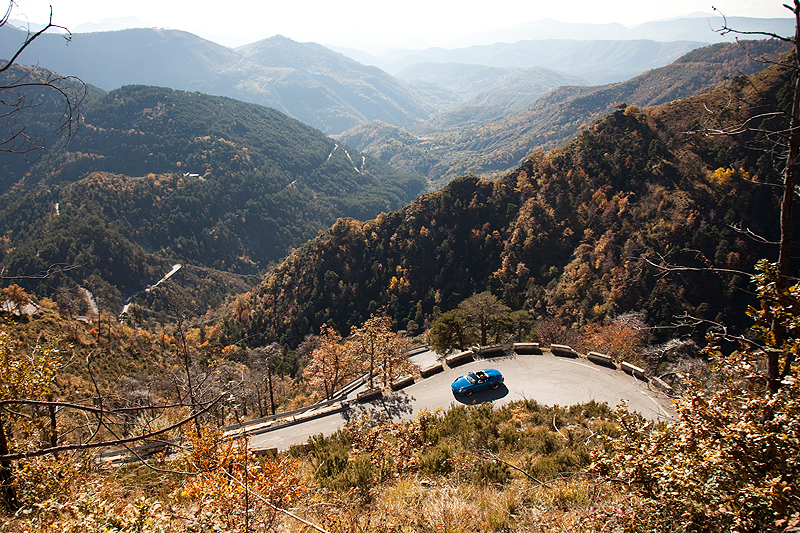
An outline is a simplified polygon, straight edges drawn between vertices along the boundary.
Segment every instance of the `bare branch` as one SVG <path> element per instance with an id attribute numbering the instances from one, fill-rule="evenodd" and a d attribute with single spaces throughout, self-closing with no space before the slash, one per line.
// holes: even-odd
<path id="1" fill-rule="evenodd" d="M 252 491 L 237 478 L 233 476 L 228 472 L 223 469 L 222 471 L 230 480 L 244 488 L 247 494 L 251 494 L 276 511 L 283 513 L 322 533 L 331 533 L 319 526 L 302 518 L 295 514 L 285 509 L 276 506 L 270 501 L 259 494 Z"/>
<path id="2" fill-rule="evenodd" d="M 51 5 L 48 24 L 38 31 L 34 33 L 29 32 L 24 42 L 11 58 L 6 65 L 0 68 L 0 73 L 4 72 L 14 64 L 22 52 L 39 37 L 44 33 L 53 28 L 61 29 L 67 32 L 66 40 L 71 42 L 72 35 L 67 28 L 53 23 L 53 10 Z M 3 18 L 4 23 L 7 22 L 10 12 L 12 8 L 13 2 L 9 2 L 9 7 L 4 19 Z"/>
<path id="3" fill-rule="evenodd" d="M 521 473 L 540 487 L 549 488 L 549 482 L 543 482 L 539 480 L 527 472 L 523 469 L 509 462 L 500 459 L 497 455 L 492 452 L 485 449 L 483 453 L 484 457 L 505 465 Z"/>
<path id="4" fill-rule="evenodd" d="M 57 273 L 66 272 L 80 267 L 76 265 L 70 265 L 63 263 L 58 263 L 49 266 L 47 270 L 37 274 L 27 275 L 11 276 L 0 273 L 0 280 L 5 281 L 28 280 L 45 280 Z"/>
<path id="5" fill-rule="evenodd" d="M 770 241 L 762 236 L 758 235 L 753 232 L 748 228 L 743 228 L 738 225 L 732 224 L 728 226 L 735 231 L 749 237 L 754 241 L 759 242 L 763 244 L 776 245 L 781 244 L 776 241 Z"/>
<path id="6" fill-rule="evenodd" d="M 644 260 L 649 264 L 665 273 L 676 272 L 699 272 L 720 273 L 724 273 L 740 275 L 748 277 L 752 277 L 752 273 L 745 272 L 740 270 L 715 267 L 709 263 L 708 266 L 700 267 L 690 267 L 667 263 L 666 259 L 659 254 L 660 263 L 656 263 L 647 256 L 643 256 Z"/>
<path id="7" fill-rule="evenodd" d="M 43 96 L 43 91 L 55 91 L 59 102 L 63 103 L 62 115 L 50 134 L 65 142 L 69 141 L 80 121 L 79 108 L 87 94 L 87 86 L 79 78 L 61 76 L 32 68 L 20 67 L 25 73 L 21 75 L 15 75 L 12 81 L 0 81 L 0 106 L 5 110 L 0 113 L 0 127 L 3 131 L 0 141 L 0 152 L 26 154 L 34 152 L 40 154 L 45 150 L 44 134 L 30 133 L 23 116 L 25 112 L 46 104 L 35 100 Z M 0 75 L 8 76 L 23 52 L 44 33 L 52 29 L 65 30 L 65 41 L 71 41 L 72 35 L 67 28 L 53 23 L 53 10 L 51 5 L 48 23 L 37 32 L 28 31 L 26 38 L 9 59 L 0 65 Z M 7 24 L 15 3 L 10 1 L 7 9 L 0 21 L 0 27 Z M 31 90 L 40 92 L 32 95 Z"/>
<path id="8" fill-rule="evenodd" d="M 793 38 L 779 35 L 771 32 L 755 31 L 747 31 L 737 30 L 730 27 L 728 25 L 726 16 L 718 9 L 712 6 L 712 9 L 720 14 L 723 19 L 723 24 L 721 28 L 714 30 L 722 35 L 732 34 L 743 35 L 758 35 L 758 36 L 774 38 L 786 42 L 792 42 Z M 784 6 L 793 11 L 792 7 Z"/>
<path id="9" fill-rule="evenodd" d="M 222 394 L 195 415 L 191 415 L 165 428 L 139 436 L 111 440 L 92 443 L 86 443 L 66 445 L 46 448 L 27 452 L 11 453 L 4 455 L 0 455 L 0 461 L 15 461 L 23 459 L 48 455 L 66 451 L 79 451 L 99 448 L 103 447 L 122 446 L 129 443 L 150 439 L 178 428 L 193 420 L 196 416 L 204 413 L 209 410 L 225 396 Z"/>
<path id="10" fill-rule="evenodd" d="M 95 414 L 102 413 L 108 415 L 135 412 L 140 412 L 144 410 L 165 410 L 189 406 L 187 404 L 151 405 L 147 405 L 136 407 L 105 409 L 107 408 L 99 408 L 71 402 L 38 400 L 18 399 L 8 399 L 6 400 L 0 400 L 0 407 L 6 408 L 6 406 L 11 405 L 49 406 L 58 407 L 82 411 Z"/>

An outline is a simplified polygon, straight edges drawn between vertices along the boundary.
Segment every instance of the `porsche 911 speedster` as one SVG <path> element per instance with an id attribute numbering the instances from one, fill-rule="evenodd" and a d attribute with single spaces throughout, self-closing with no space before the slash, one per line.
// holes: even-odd
<path id="1" fill-rule="evenodd" d="M 496 389 L 505 381 L 502 375 L 498 370 L 492 369 L 485 369 L 467 373 L 459 377 L 452 382 L 451 386 L 453 393 L 460 396 L 462 395 L 469 396 L 476 392 L 488 389 Z"/>

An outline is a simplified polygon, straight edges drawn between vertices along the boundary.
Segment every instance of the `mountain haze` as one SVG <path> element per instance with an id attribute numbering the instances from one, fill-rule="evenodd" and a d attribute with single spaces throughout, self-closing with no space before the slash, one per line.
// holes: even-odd
<path id="1" fill-rule="evenodd" d="M 629 40 L 540 39 L 538 34 L 533 33 L 521 40 L 450 49 L 432 48 L 421 50 L 396 50 L 388 51 L 380 57 L 372 57 L 373 63 L 387 71 L 398 76 L 407 69 L 419 63 L 457 63 L 504 68 L 525 69 L 543 67 L 583 79 L 592 84 L 603 84 L 627 80 L 647 70 L 664 66 L 692 50 L 708 44 L 700 41 L 679 41 L 659 42 L 647 39 Z"/>
<path id="2" fill-rule="evenodd" d="M 539 20 L 484 32 L 470 34 L 452 43 L 453 47 L 465 46 L 466 42 L 472 45 L 485 45 L 500 42 L 513 42 L 529 38 L 533 34 L 539 39 L 614 40 L 632 40 L 645 39 L 665 42 L 674 41 L 692 41 L 708 43 L 733 42 L 736 36 L 732 34 L 722 35 L 717 30 L 723 26 L 724 20 L 721 14 L 697 14 L 699 15 L 660 21 L 652 21 L 630 27 L 617 23 L 598 24 L 582 23 L 567 23 L 550 19 Z M 794 21 L 791 17 L 781 18 L 732 17 L 727 17 L 727 26 L 743 31 L 758 31 L 787 36 L 794 35 Z"/>
<path id="3" fill-rule="evenodd" d="M 455 116 L 453 112 L 437 116 L 412 131 L 399 132 L 381 123 L 363 124 L 338 136 L 343 141 L 375 155 L 397 167 L 425 174 L 434 183 L 442 184 L 455 177 L 469 172 L 490 173 L 511 169 L 533 151 L 555 148 L 599 118 L 612 111 L 617 104 L 634 104 L 642 107 L 660 104 L 723 84 L 730 78 L 764 69 L 765 63 L 756 59 L 761 56 L 775 58 L 788 50 L 788 45 L 776 40 L 763 41 L 745 41 L 744 45 L 721 43 L 692 51 L 671 64 L 648 72 L 622 83 L 589 87 L 581 86 L 561 87 L 542 97 L 529 107 L 498 119 L 454 131 L 446 131 L 454 121 L 469 123 L 476 109 L 461 109 L 465 116 Z"/>
<path id="4" fill-rule="evenodd" d="M 398 74 L 401 78 L 430 93 L 435 86 L 455 95 L 460 105 L 456 108 L 437 115 L 438 129 L 457 129 L 503 116 L 532 104 L 537 99 L 553 89 L 568 85 L 587 85 L 586 80 L 543 67 L 537 67 L 529 69 L 512 69 L 455 63 L 418 63 L 407 68 Z M 465 122 L 459 118 L 465 115 L 469 117 Z"/>
<path id="5" fill-rule="evenodd" d="M 241 48 L 241 53 L 183 31 L 145 28 L 109 32 L 75 33 L 68 45 L 59 34 L 44 34 L 20 56 L 20 63 L 68 73 L 105 90 L 110 90 L 131 84 L 144 84 L 225 96 L 278 109 L 328 133 L 337 133 L 366 120 L 385 120 L 401 125 L 408 125 L 427 117 L 436 110 L 415 90 L 373 67 L 367 67 L 314 43 L 300 43 L 278 36 Z M 24 39 L 26 32 L 5 25 L 0 30 L 0 48 L 13 51 Z"/>
<path id="6" fill-rule="evenodd" d="M 249 94 L 259 94 L 265 89 L 293 116 L 312 125 L 323 124 L 322 130 L 328 132 L 340 132 L 351 126 L 374 118 L 397 124 L 410 124 L 433 113 L 436 108 L 426 103 L 422 95 L 377 68 L 364 66 L 345 56 L 313 43 L 300 44 L 281 36 L 277 36 L 235 49 L 244 60 L 261 67 L 247 74 L 236 84 L 236 95 L 243 100 Z M 270 105 L 267 96 L 261 104 Z"/>

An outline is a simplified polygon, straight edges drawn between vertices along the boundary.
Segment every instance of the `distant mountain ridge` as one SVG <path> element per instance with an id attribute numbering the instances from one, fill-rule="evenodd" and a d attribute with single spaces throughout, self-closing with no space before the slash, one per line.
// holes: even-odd
<path id="1" fill-rule="evenodd" d="M 389 72 L 402 77 L 402 72 L 418 63 L 460 63 L 494 67 L 524 69 L 544 67 L 587 80 L 591 84 L 602 84 L 627 80 L 647 70 L 666 65 L 692 50 L 708 44 L 700 41 L 680 41 L 660 42 L 648 39 L 630 40 L 606 40 L 542 39 L 536 33 L 530 33 L 526 39 L 508 43 L 503 42 L 452 49 L 436 48 L 421 50 L 399 50 L 386 52 L 381 58 L 373 58 L 374 63 Z"/>
<path id="2" fill-rule="evenodd" d="M 20 56 L 20 63 L 67 73 L 106 90 L 132 84 L 142 84 L 226 96 L 275 108 L 327 133 L 337 133 L 367 120 L 385 120 L 400 125 L 408 125 L 426 118 L 436 111 L 417 91 L 376 68 L 362 65 L 338 53 L 313 43 L 300 43 L 278 36 L 243 47 L 241 53 L 183 31 L 147 28 L 116 31 L 74 34 L 68 46 L 60 34 L 44 34 Z M 0 48 L 13 51 L 27 35 L 24 31 L 8 26 L 0 28 Z M 291 67 L 286 62 L 286 58 L 295 58 Z M 259 57 L 271 62 L 260 64 Z"/>
<path id="3" fill-rule="evenodd" d="M 679 98 L 702 92 L 725 83 L 728 78 L 756 72 L 764 68 L 765 64 L 752 59 L 761 55 L 776 58 L 790 49 L 786 44 L 776 40 L 744 41 L 745 47 L 735 44 L 721 43 L 692 51 L 671 64 L 648 72 L 622 83 L 588 87 L 584 86 L 561 87 L 544 96 L 528 107 L 504 117 L 455 131 L 441 131 L 455 120 L 452 112 L 433 117 L 426 125 L 405 131 L 380 123 L 362 124 L 338 136 L 343 141 L 377 156 L 396 167 L 421 173 L 439 186 L 468 172 L 490 174 L 508 170 L 533 151 L 555 148 L 599 118 L 612 111 L 617 104 L 634 104 L 642 107 L 661 104 Z M 476 109 L 461 109 L 465 117 L 455 117 L 463 123 L 467 123 Z"/>
<path id="4" fill-rule="evenodd" d="M 545 67 L 519 68 L 493 67 L 460 63 L 416 63 L 399 72 L 397 77 L 415 84 L 437 85 L 453 93 L 466 103 L 479 95 L 489 95 L 495 92 L 513 92 L 523 97 L 532 94 L 543 94 L 564 85 L 588 85 L 587 81 L 581 77 L 569 75 L 563 72 Z"/>
<path id="5" fill-rule="evenodd" d="M 300 43 L 278 36 L 232 49 L 183 31 L 166 29 L 144 28 L 73 34 L 69 45 L 58 32 L 44 34 L 21 55 L 20 62 L 79 77 L 107 91 L 129 84 L 144 84 L 225 96 L 278 109 L 329 134 L 336 134 L 362 123 L 375 120 L 401 127 L 408 127 L 426 120 L 432 115 L 470 103 L 437 86 L 411 85 L 388 74 L 420 62 L 459 63 L 516 69 L 548 68 L 598 84 L 626 80 L 647 70 L 665 65 L 692 49 L 703 45 L 703 41 L 657 42 L 659 31 L 645 32 L 646 40 L 622 40 L 612 32 L 612 40 L 588 40 L 590 33 L 580 34 L 580 41 L 564 39 L 565 34 L 556 34 L 557 40 L 541 39 L 549 34 L 526 25 L 516 34 L 508 33 L 505 38 L 520 41 L 449 50 L 437 49 L 392 52 L 370 64 L 383 68 L 384 72 L 363 64 L 366 54 L 359 54 L 356 60 L 314 43 Z M 7 25 L 0 29 L 0 48 L 13 51 L 25 38 L 25 31 Z M 507 105 L 509 95 L 500 95 L 501 107 Z M 730 19 L 731 24 L 745 24 L 748 20 Z M 107 21 L 103 24 L 125 24 L 125 21 Z M 687 19 L 686 24 L 697 24 L 697 19 Z M 677 32 L 666 36 L 674 41 Z M 670 28 L 680 27 L 672 20 Z"/>
<path id="6" fill-rule="evenodd" d="M 450 44 L 451 47 L 470 45 L 485 45 L 501 42 L 515 42 L 519 40 L 529 39 L 532 34 L 538 39 L 616 40 L 633 40 L 644 39 L 667 42 L 672 41 L 695 41 L 708 43 L 731 42 L 736 38 L 734 34 L 723 35 L 718 32 L 725 22 L 721 14 L 698 14 L 669 20 L 652 21 L 630 27 L 617 23 L 598 24 L 584 23 L 567 23 L 551 19 L 539 20 L 484 32 L 470 34 Z M 794 20 L 790 18 L 766 18 L 731 16 L 727 18 L 727 26 L 743 31 L 762 31 L 790 37 L 794 34 Z"/>

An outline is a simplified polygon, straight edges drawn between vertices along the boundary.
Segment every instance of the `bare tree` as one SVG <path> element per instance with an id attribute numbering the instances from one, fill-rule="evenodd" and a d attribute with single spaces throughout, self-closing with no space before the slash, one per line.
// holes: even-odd
<path id="1" fill-rule="evenodd" d="M 347 349 L 351 354 L 351 358 L 355 360 L 361 359 L 364 365 L 368 360 L 368 385 L 371 390 L 374 386 L 373 378 L 378 370 L 384 386 L 388 386 L 389 382 L 396 377 L 403 368 L 408 358 L 407 351 L 410 341 L 401 334 L 393 332 L 391 328 L 391 319 L 387 316 L 373 316 L 360 327 L 353 326 L 351 333 L 352 340 Z"/>
<path id="2" fill-rule="evenodd" d="M 461 302 L 458 307 L 461 312 L 467 320 L 467 322 L 478 330 L 481 346 L 487 346 L 488 333 L 490 329 L 494 329 L 498 331 L 503 320 L 509 315 L 510 310 L 503 302 L 486 290 L 485 292 L 475 294 Z"/>
<path id="3" fill-rule="evenodd" d="M 270 345 L 256 348 L 252 351 L 250 365 L 251 372 L 257 377 L 254 384 L 260 416 L 264 416 L 261 389 L 259 382 L 261 380 L 266 387 L 264 392 L 268 394 L 270 410 L 270 414 L 276 415 L 276 404 L 274 395 L 273 376 L 273 367 L 282 354 L 282 348 L 277 342 Z"/>
<path id="4" fill-rule="evenodd" d="M 42 35 L 51 30 L 56 29 L 65 30 L 65 40 L 70 42 L 72 35 L 65 27 L 55 24 L 51 7 L 48 23 L 41 29 L 35 32 L 28 31 L 23 41 L 14 53 L 0 65 L 0 152 L 40 155 L 46 147 L 45 133 L 35 131 L 29 127 L 28 120 L 32 111 L 50 105 L 56 105 L 60 115 L 53 126 L 54 130 L 47 133 L 48 137 L 65 142 L 71 138 L 80 120 L 79 107 L 88 93 L 85 84 L 77 77 L 60 75 L 37 69 L 16 66 L 19 56 Z M 15 3 L 11 0 L 4 15 L 0 19 L 0 28 L 9 24 L 9 20 Z"/>
<path id="5" fill-rule="evenodd" d="M 793 238 L 793 205 L 798 162 L 800 154 L 800 0 L 793 0 L 792 5 L 784 4 L 792 13 L 795 20 L 795 35 L 791 37 L 781 36 L 770 32 L 750 31 L 740 31 L 729 26 L 723 14 L 723 25 L 718 31 L 722 34 L 732 34 L 773 38 L 792 43 L 794 52 L 789 59 L 789 66 L 794 72 L 794 81 L 792 107 L 788 114 L 788 128 L 770 132 L 771 137 L 777 137 L 779 147 L 783 152 L 784 166 L 782 174 L 782 193 L 780 209 L 780 235 L 777 267 L 776 294 L 785 293 L 788 286 Z M 782 381 L 790 372 L 795 359 L 795 351 L 782 349 L 787 328 L 776 315 L 771 324 L 770 329 L 772 349 L 766 350 L 767 366 L 767 377 L 770 392 L 775 393 L 780 389 Z M 756 118 L 764 119 L 764 115 L 748 118 L 745 122 L 728 128 L 710 131 L 709 133 L 725 135 L 735 135 L 757 130 L 750 125 Z M 777 116 L 784 113 L 777 111 L 770 115 Z"/>
<path id="6" fill-rule="evenodd" d="M 313 350 L 309 363 L 305 368 L 303 374 L 312 389 L 322 392 L 326 399 L 332 399 L 335 392 L 349 379 L 355 376 L 361 366 L 355 356 L 355 351 L 349 348 L 349 341 L 344 341 L 341 336 L 332 328 L 324 324 L 321 329 L 321 341 L 318 347 Z"/>

